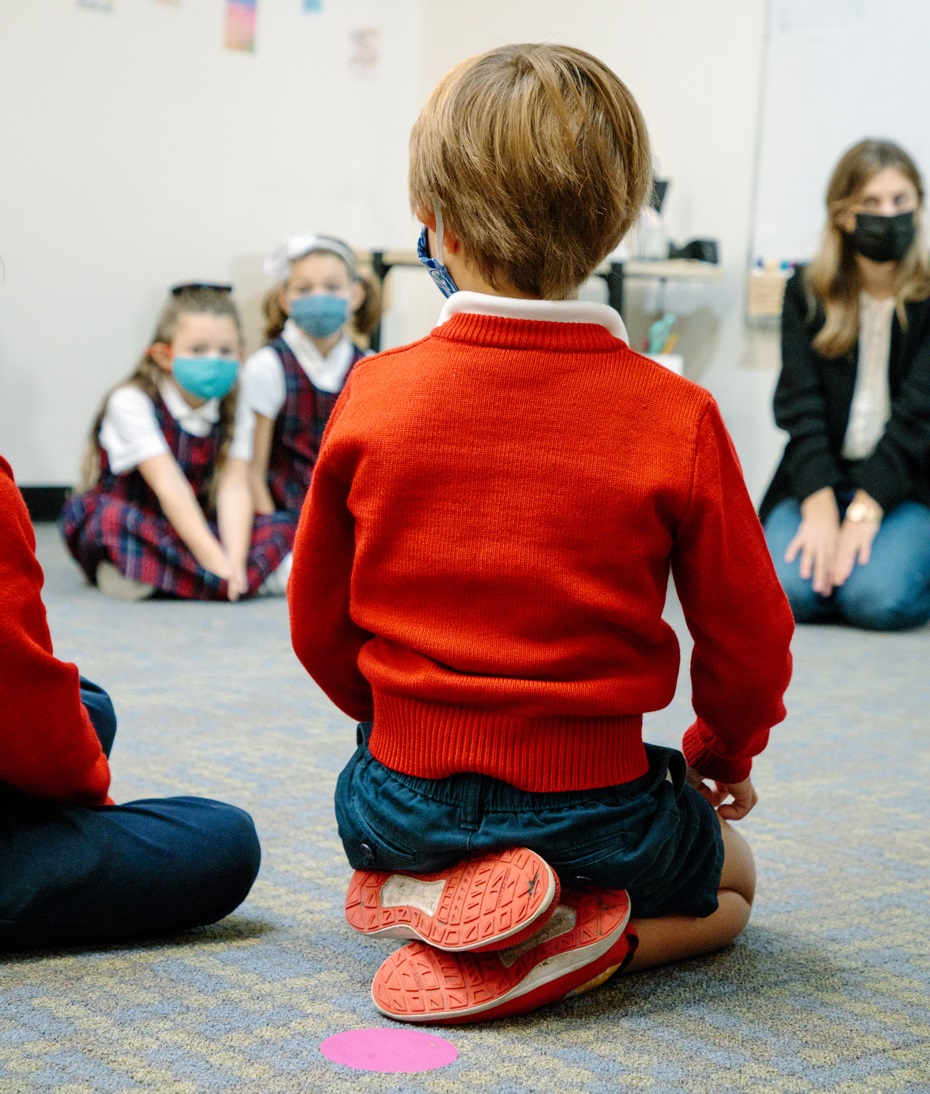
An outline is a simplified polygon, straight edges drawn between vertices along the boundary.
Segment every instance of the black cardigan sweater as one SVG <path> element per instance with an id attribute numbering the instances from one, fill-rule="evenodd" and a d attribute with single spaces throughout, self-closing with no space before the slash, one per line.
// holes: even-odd
<path id="1" fill-rule="evenodd" d="M 826 319 L 821 305 L 810 321 L 802 269 L 797 270 L 786 285 L 782 321 L 782 369 L 774 396 L 775 423 L 789 434 L 788 444 L 759 510 L 763 522 L 775 506 L 786 498 L 795 497 L 800 502 L 824 486 L 862 488 L 882 506 L 886 513 L 908 499 L 930 505 L 930 299 L 905 304 L 907 323 L 903 330 L 896 314 L 892 321 L 889 373 L 891 416 L 873 453 L 860 461 L 845 460 L 841 454 L 853 397 L 858 359 L 858 344 L 842 358 L 828 359 L 815 352 L 811 341 Z"/>

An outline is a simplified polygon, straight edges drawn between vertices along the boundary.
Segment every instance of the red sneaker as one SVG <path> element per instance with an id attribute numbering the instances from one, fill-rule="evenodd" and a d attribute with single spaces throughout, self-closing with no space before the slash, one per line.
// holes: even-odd
<path id="1" fill-rule="evenodd" d="M 509 947 L 533 934 L 554 912 L 560 886 L 555 872 L 540 856 L 525 848 L 515 848 L 460 862 L 446 870 L 431 874 L 355 871 L 350 882 L 345 911 L 348 924 L 363 934 L 389 938 L 418 939 L 439 949 L 465 952 Z"/>
<path id="2" fill-rule="evenodd" d="M 379 969 L 372 984 L 372 997 L 376 1007 L 386 1016 L 404 1021 L 443 1024 L 461 1024 L 522 1014 L 590 987 L 609 970 L 622 966 L 636 948 L 636 935 L 627 927 L 631 907 L 626 891 L 585 889 L 562 893 L 559 906 L 546 925 L 523 943 L 494 953 L 448 954 L 419 943 L 409 943 L 392 954 Z"/>

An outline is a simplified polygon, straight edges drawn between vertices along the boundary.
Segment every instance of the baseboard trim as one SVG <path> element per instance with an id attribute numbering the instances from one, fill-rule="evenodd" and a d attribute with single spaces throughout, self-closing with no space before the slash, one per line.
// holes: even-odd
<path id="1" fill-rule="evenodd" d="M 71 489 L 71 486 L 21 486 L 20 490 L 24 498 L 31 518 L 33 522 L 51 522 L 56 521 L 66 498 Z"/>

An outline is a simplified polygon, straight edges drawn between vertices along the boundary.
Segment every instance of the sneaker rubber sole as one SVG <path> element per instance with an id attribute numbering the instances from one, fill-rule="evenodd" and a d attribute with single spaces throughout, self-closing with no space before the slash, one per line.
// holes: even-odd
<path id="1" fill-rule="evenodd" d="M 446 870 L 432 874 L 416 875 L 398 872 L 355 871 L 350 882 L 345 909 L 347 923 L 362 934 L 384 938 L 415 939 L 442 950 L 465 952 L 509 947 L 533 934 L 555 909 L 560 887 L 556 873 L 540 856 L 526 848 L 515 848 L 460 862 Z"/>
<path id="2" fill-rule="evenodd" d="M 409 943 L 388 957 L 375 975 L 371 991 L 374 1004 L 382 1014 L 400 1021 L 449 1025 L 496 1019 L 522 1014 L 590 988 L 628 960 L 636 945 L 635 933 L 627 929 L 631 908 L 626 891 L 583 889 L 563 892 L 558 908 L 546 925 L 521 944 L 491 953 L 466 954 L 442 952 L 418 942 Z"/>

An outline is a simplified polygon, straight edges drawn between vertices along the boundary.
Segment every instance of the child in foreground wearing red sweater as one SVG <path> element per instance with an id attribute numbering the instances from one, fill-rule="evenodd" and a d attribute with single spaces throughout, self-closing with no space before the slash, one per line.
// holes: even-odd
<path id="1" fill-rule="evenodd" d="M 378 969 L 371 993 L 382 1013 L 408 1021 L 453 1023 L 517 1014 L 603 982 L 618 966 L 635 970 L 712 951 L 735 940 L 748 921 L 754 890 L 753 856 L 729 822 L 743 818 L 756 803 L 750 764 L 784 714 L 792 620 L 716 403 L 706 391 L 631 351 L 620 317 L 606 306 L 577 301 L 577 290 L 633 224 L 648 191 L 650 154 L 643 118 L 625 85 L 595 57 L 570 47 L 514 44 L 466 61 L 451 71 L 433 92 L 412 132 L 410 180 L 411 204 L 424 226 L 419 253 L 449 301 L 428 338 L 358 363 L 331 418 L 298 532 L 289 596 L 294 648 L 305 667 L 339 707 L 360 723 L 359 749 L 339 779 L 335 811 L 353 875 L 347 902 L 348 922 L 365 934 L 411 939 Z M 695 723 L 684 733 L 683 754 L 643 743 L 642 713 L 667 706 L 675 692 L 679 655 L 676 637 L 662 617 L 670 572 L 695 643 L 691 671 Z"/>
<path id="2" fill-rule="evenodd" d="M 117 727 L 111 700 L 102 689 L 79 676 L 76 666 L 55 658 L 41 595 L 43 575 L 35 554 L 35 538 L 26 508 L 6 460 L 0 461 L 0 751 L 0 951 L 90 945 L 148 938 L 218 921 L 244 901 L 259 869 L 260 850 L 252 818 L 235 806 L 196 797 L 149 799 L 114 805 L 108 796 L 110 773 L 107 759 Z"/>

